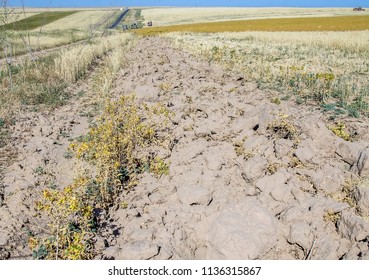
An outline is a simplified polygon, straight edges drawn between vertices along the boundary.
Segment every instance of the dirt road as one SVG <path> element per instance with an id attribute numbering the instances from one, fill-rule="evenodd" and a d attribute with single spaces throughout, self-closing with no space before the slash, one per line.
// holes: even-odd
<path id="1" fill-rule="evenodd" d="M 120 197 L 129 207 L 116 207 L 104 218 L 112 224 L 104 236 L 98 237 L 97 247 L 101 252 L 98 259 L 368 259 L 369 211 L 369 188 L 365 178 L 369 170 L 364 160 L 369 142 L 368 123 L 364 121 L 346 120 L 357 134 L 352 142 L 343 140 L 332 132 L 321 111 L 313 107 L 296 105 L 290 101 L 271 102 L 279 93 L 262 91 L 241 74 L 227 71 L 220 66 L 174 48 L 164 38 L 150 37 L 139 40 L 136 47 L 127 53 L 130 62 L 118 75 L 113 95 L 118 96 L 135 92 L 139 100 L 151 103 L 161 102 L 175 113 L 170 134 L 172 145 L 160 153 L 170 165 L 170 174 L 157 179 L 147 173 L 143 174 L 138 186 Z M 23 220 L 28 210 L 27 199 L 40 184 L 40 178 L 50 175 L 58 186 L 71 179 L 72 161 L 63 157 L 68 140 L 63 138 L 64 132 L 73 137 L 87 133 L 87 119 L 79 115 L 83 102 L 78 100 L 49 114 L 35 114 L 19 122 L 13 133 L 14 145 L 18 148 L 19 161 L 6 169 L 4 180 L 4 202 L 0 210 L 0 253 L 5 257 L 13 257 L 27 251 L 26 245 L 17 249 L 14 233 L 32 225 L 32 220 Z M 39 165 L 45 173 L 40 175 L 34 171 Z"/>

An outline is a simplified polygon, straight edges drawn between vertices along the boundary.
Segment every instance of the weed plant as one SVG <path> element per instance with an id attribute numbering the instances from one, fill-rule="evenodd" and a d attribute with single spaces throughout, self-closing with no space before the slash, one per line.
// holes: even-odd
<path id="1" fill-rule="evenodd" d="M 32 250 L 35 259 L 92 259 L 97 253 L 94 243 L 100 227 L 98 216 L 99 209 L 109 210 L 112 205 L 121 205 L 120 200 L 125 190 L 134 187 L 140 174 L 144 172 L 150 172 L 156 176 L 166 175 L 169 171 L 169 165 L 161 158 L 156 155 L 154 147 L 158 145 L 163 145 L 166 139 L 159 137 L 159 133 L 168 129 L 169 120 L 171 116 L 170 112 L 161 104 L 150 106 L 144 103 L 138 104 L 134 96 L 126 96 L 111 100 L 110 89 L 114 82 L 114 78 L 124 62 L 124 57 L 119 46 L 105 57 L 101 67 L 94 74 L 92 88 L 96 95 L 94 104 L 105 104 L 100 117 L 94 121 L 89 132 L 70 144 L 67 154 L 68 159 L 74 156 L 79 160 L 88 162 L 90 167 L 94 169 L 93 173 L 82 170 L 82 175 L 78 176 L 71 185 L 61 189 L 55 189 L 45 188 L 35 205 L 35 209 L 38 216 L 47 221 L 46 234 L 29 237 L 29 245 Z M 131 47 L 130 39 L 123 42 L 125 49 Z"/>
<path id="2" fill-rule="evenodd" d="M 138 105 L 134 96 L 124 96 L 116 101 L 107 101 L 105 109 L 96 124 L 81 142 L 75 142 L 70 145 L 70 149 L 78 159 L 82 159 L 91 163 L 96 169 L 96 176 L 86 176 L 75 179 L 73 184 L 61 190 L 44 190 L 41 198 L 34 207 L 40 216 L 45 215 L 49 221 L 47 237 L 31 237 L 29 243 L 35 258 L 52 259 L 92 259 L 97 253 L 94 249 L 93 241 L 98 229 L 97 218 L 95 214 L 97 209 L 104 208 L 107 212 L 114 203 L 118 203 L 118 199 L 125 189 L 131 188 L 136 184 L 138 175 L 144 172 L 151 172 L 158 176 L 168 174 L 169 168 L 165 161 L 150 151 L 150 147 L 161 144 L 163 140 L 158 137 L 157 132 L 167 128 L 170 114 L 166 108 L 159 104 L 150 107 L 145 104 Z"/>

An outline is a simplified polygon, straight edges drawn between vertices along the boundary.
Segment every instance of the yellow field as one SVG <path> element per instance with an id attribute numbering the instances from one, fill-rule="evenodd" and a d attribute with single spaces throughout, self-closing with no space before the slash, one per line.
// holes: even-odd
<path id="1" fill-rule="evenodd" d="M 25 7 L 24 9 L 26 13 L 36 13 L 47 12 L 60 11 L 58 12 L 65 11 L 72 11 L 70 10 L 77 11 L 97 11 L 114 10 L 112 9 L 118 10 L 118 8 L 110 7 L 105 7 L 107 8 L 102 7 L 96 8 L 76 8 L 78 7 L 72 8 L 37 8 Z M 21 13 L 23 12 L 23 8 L 15 8 L 13 9 L 15 13 Z"/>
<path id="2" fill-rule="evenodd" d="M 163 26 L 194 23 L 205 22 L 213 22 L 231 20 L 260 19 L 261 18 L 278 18 L 301 17 L 323 17 L 358 14 L 349 8 L 150 8 L 148 9 L 143 9 L 142 14 L 146 21 L 152 20 L 155 26 Z M 369 14 L 366 12 L 362 14 Z"/>
<path id="3" fill-rule="evenodd" d="M 63 30 L 72 29 L 87 30 L 102 23 L 106 20 L 112 19 L 117 12 L 117 10 L 94 10 L 92 11 L 82 11 L 71 15 L 51 23 L 44 26 L 43 29 L 44 31 Z"/>
<path id="4" fill-rule="evenodd" d="M 175 32 L 203 32 L 207 33 L 222 32 L 232 32 L 255 31 L 346 31 L 369 30 L 369 15 L 363 16 L 348 16 L 326 17 L 304 18 L 288 18 L 266 19 L 231 21 L 203 23 L 179 25 L 149 28 L 138 30 L 137 33 L 144 35 L 149 35 L 158 33 Z"/>
<path id="5" fill-rule="evenodd" d="M 74 9 L 68 8 L 18 8 L 10 8 L 9 11 L 9 15 L 7 19 L 7 23 L 11 23 L 15 21 L 21 20 L 29 17 L 35 15 L 45 12 L 49 12 L 58 11 L 58 12 L 65 11 L 98 11 L 96 12 L 110 11 L 113 9 L 111 8 L 98 8 L 94 9 L 90 8 L 89 9 L 83 8 L 72 8 Z M 0 26 L 4 23 L 0 22 Z"/>

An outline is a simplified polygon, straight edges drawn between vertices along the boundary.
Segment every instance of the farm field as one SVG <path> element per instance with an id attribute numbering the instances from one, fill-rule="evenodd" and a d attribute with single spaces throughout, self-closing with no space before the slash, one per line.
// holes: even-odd
<path id="1" fill-rule="evenodd" d="M 6 23 L 13 23 L 11 22 L 22 20 L 31 16 L 33 16 L 41 13 L 50 12 L 69 12 L 72 10 L 69 8 L 31 8 L 25 7 L 24 9 L 22 8 L 10 8 L 7 12 L 7 16 Z M 95 11 L 97 15 L 114 10 L 118 10 L 119 9 L 105 8 L 74 8 L 73 11 L 87 12 L 93 12 Z M 0 26 L 4 24 L 3 22 L 0 22 Z M 93 14 L 89 13 L 89 16 Z"/>
<path id="2" fill-rule="evenodd" d="M 46 31 L 63 30 L 73 29 L 86 30 L 100 28 L 107 26 L 112 22 L 114 17 L 118 15 L 120 11 L 116 9 L 114 10 L 107 10 L 103 11 L 99 10 L 91 11 L 82 11 L 46 25 L 42 28 Z"/>
<path id="3" fill-rule="evenodd" d="M 33 16 L 39 14 L 39 12 L 31 12 L 23 11 L 25 12 L 20 11 L 18 12 L 12 11 L 8 16 L 7 21 L 6 19 L 7 24 L 10 23 Z M 5 23 L 1 22 L 0 21 L 0 26 L 1 26 Z"/>
<path id="4" fill-rule="evenodd" d="M 354 15 L 358 14 L 349 8 L 306 8 L 302 9 L 296 8 L 245 8 L 239 7 L 237 8 L 151 8 L 142 10 L 142 14 L 147 21 L 152 20 L 155 26 L 164 26 L 205 22 L 212 22 L 234 20 L 259 19 L 275 18 L 304 17 L 319 17 L 342 16 Z"/>
<path id="5" fill-rule="evenodd" d="M 368 30 L 369 26 L 369 15 L 364 15 L 362 16 L 347 16 L 327 17 L 305 18 L 291 18 L 263 19 L 235 21 L 227 21 L 203 23 L 199 23 L 178 25 L 157 27 L 138 30 L 138 34 L 147 35 L 158 33 L 175 32 L 204 32 L 208 33 L 229 32 L 256 31 L 347 31 Z"/>
<path id="6" fill-rule="evenodd" d="M 3 26 L 6 37 L 12 42 L 11 55 L 17 55 L 27 53 L 30 49 L 35 51 L 57 47 L 77 42 L 88 38 L 97 33 L 101 33 L 114 19 L 119 13 L 119 9 L 101 10 L 94 10 L 68 11 L 60 9 L 61 11 L 42 12 L 18 21 L 9 23 Z M 1 52 L 0 57 L 4 57 L 4 52 Z"/>
<path id="7" fill-rule="evenodd" d="M 22 19 L 18 20 L 18 21 L 7 24 L 2 27 L 8 30 L 17 30 L 15 31 L 23 30 L 27 31 L 28 30 L 32 30 L 38 28 L 47 24 L 53 22 L 71 15 L 77 12 L 73 11 L 65 11 L 63 12 L 47 12 L 41 13 Z"/>
<path id="8" fill-rule="evenodd" d="M 147 259 L 260 259 L 349 260 L 368 259 L 369 206 L 369 121 L 369 30 L 366 26 L 366 14 L 352 15 L 348 9 L 292 10 L 302 18 L 291 19 L 291 10 L 258 9 L 258 14 L 272 18 L 254 22 L 256 27 L 273 25 L 274 31 L 238 31 L 243 22 L 223 20 L 238 16 L 236 9 L 203 10 L 203 17 L 192 14 L 192 21 L 203 19 L 220 22 L 145 28 L 133 32 L 117 30 L 107 32 L 101 27 L 120 12 L 114 11 L 81 11 L 44 26 L 38 40 L 45 46 L 49 37 L 66 38 L 78 35 L 89 40 L 71 45 L 72 38 L 60 43 L 61 47 L 34 59 L 26 56 L 15 63 L 7 56 L 0 63 L 0 259 Z M 278 31 L 276 22 L 295 23 L 301 19 L 303 26 L 316 30 L 316 25 L 328 21 L 335 31 L 297 31 Z M 149 21 L 150 9 L 134 8 L 125 21 Z M 23 38 L 13 32 L 0 34 L 12 44 Z M 170 24 L 170 8 L 162 10 L 163 24 Z M 319 12 L 326 17 L 315 17 L 306 21 L 305 16 Z M 84 27 L 79 29 L 78 13 Z M 171 17 L 175 17 L 179 9 L 173 9 Z"/>

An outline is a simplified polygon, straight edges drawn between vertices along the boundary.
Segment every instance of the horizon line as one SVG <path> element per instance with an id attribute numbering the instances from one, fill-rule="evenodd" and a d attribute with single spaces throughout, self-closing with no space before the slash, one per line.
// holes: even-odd
<path id="1" fill-rule="evenodd" d="M 120 8 L 124 7 L 133 8 L 278 8 L 305 9 L 327 9 L 331 8 L 342 9 L 346 8 L 346 9 L 359 7 L 364 8 L 369 8 L 365 6 L 141 6 L 136 6 L 46 6 L 48 7 L 42 6 L 10 6 L 9 8 L 17 9 L 18 8 L 31 8 L 48 9 L 52 8 L 57 9 L 80 9 L 87 8 L 85 9 L 94 8 Z"/>
<path id="2" fill-rule="evenodd" d="M 24 6 L 24 8 L 113 8 L 130 7 L 134 8 L 138 7 L 143 8 L 194 8 L 353 8 L 358 7 L 369 8 L 369 5 L 368 7 L 360 6 L 203 6 L 199 5 L 195 6 L 186 6 L 182 5 L 172 6 L 162 6 L 158 5 L 146 6 L 141 5 L 133 6 L 46 6 L 48 7 L 42 6 L 38 6 L 26 5 L 28 6 Z M 23 6 L 9 6 L 12 8 L 23 8 Z"/>

